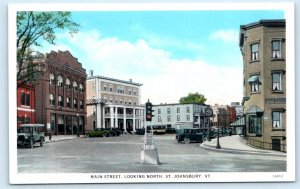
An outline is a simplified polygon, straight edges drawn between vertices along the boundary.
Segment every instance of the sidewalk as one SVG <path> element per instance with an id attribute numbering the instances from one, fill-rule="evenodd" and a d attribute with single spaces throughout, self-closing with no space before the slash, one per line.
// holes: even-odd
<path id="1" fill-rule="evenodd" d="M 220 136 L 219 141 L 221 148 L 222 149 L 216 149 L 217 142 L 217 138 L 210 140 L 212 141 L 206 141 L 201 144 L 200 143 L 200 147 L 210 150 L 222 152 L 232 153 L 243 154 L 256 154 L 265 155 L 282 156 L 286 156 L 286 153 L 277 151 L 260 149 L 252 147 L 246 144 L 246 140 L 241 137 L 238 135 L 233 135 L 231 136 L 221 137 Z"/>
<path id="2" fill-rule="evenodd" d="M 84 135 L 80 135 L 80 137 L 77 137 L 77 135 L 52 135 L 51 138 L 51 140 L 49 140 L 49 136 L 45 136 L 45 142 L 43 143 L 57 142 L 61 141 L 72 140 L 86 137 Z"/>

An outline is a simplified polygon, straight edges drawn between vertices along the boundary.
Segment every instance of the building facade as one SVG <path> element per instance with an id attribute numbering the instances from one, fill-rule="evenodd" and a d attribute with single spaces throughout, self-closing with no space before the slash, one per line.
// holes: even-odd
<path id="1" fill-rule="evenodd" d="M 35 123 L 35 94 L 34 87 L 30 84 L 24 84 L 20 82 L 18 83 L 17 84 L 17 125 L 19 128 L 21 124 L 34 123 Z"/>
<path id="2" fill-rule="evenodd" d="M 142 84 L 133 82 L 131 79 L 128 81 L 117 79 L 101 76 L 93 76 L 93 71 L 90 71 L 89 77 L 87 79 L 87 130 L 93 130 L 97 128 L 118 128 L 123 130 L 126 132 L 135 132 L 139 128 L 143 128 L 145 124 L 145 115 L 145 107 L 141 105 L 141 88 Z"/>
<path id="3" fill-rule="evenodd" d="M 261 148 L 270 149 L 281 151 L 286 151 L 286 70 L 286 64 L 285 60 L 286 54 L 286 46 L 285 39 L 286 37 L 285 20 L 262 20 L 257 22 L 246 25 L 242 25 L 240 28 L 240 42 L 239 44 L 243 58 L 244 72 L 244 91 L 242 104 L 244 109 L 245 123 L 245 134 L 247 139 L 250 144 Z"/>
<path id="4" fill-rule="evenodd" d="M 45 124 L 47 127 L 47 132 L 52 134 L 67 135 L 72 135 L 84 133 L 85 129 L 86 121 L 86 72 L 81 63 L 68 51 L 63 52 L 61 51 L 56 52 L 52 51 L 45 55 L 45 59 L 41 60 L 44 65 L 44 73 L 35 86 L 36 96 L 35 100 L 36 110 L 36 122 Z"/>
<path id="5" fill-rule="evenodd" d="M 193 104 L 162 104 L 160 105 L 153 105 L 153 113 L 154 117 L 152 119 L 152 125 L 164 125 L 168 127 L 166 128 L 173 128 L 177 129 L 177 126 L 183 125 L 187 125 L 192 128 L 196 128 L 207 129 L 210 127 L 210 118 L 206 116 L 205 111 L 207 105 Z"/>

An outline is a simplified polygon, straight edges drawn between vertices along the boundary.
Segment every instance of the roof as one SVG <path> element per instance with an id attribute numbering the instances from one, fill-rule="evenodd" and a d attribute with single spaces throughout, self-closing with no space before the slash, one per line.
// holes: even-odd
<path id="1" fill-rule="evenodd" d="M 88 77 L 87 80 L 96 79 L 96 78 L 99 79 L 107 80 L 112 81 L 123 83 L 128 84 L 139 86 L 141 86 L 144 84 L 133 82 L 130 80 L 129 81 L 117 79 L 103 76 L 90 76 L 92 77 Z"/>
<path id="2" fill-rule="evenodd" d="M 185 104 L 177 103 L 173 103 L 167 104 L 169 103 L 163 103 L 165 104 L 161 104 L 153 105 L 154 106 L 169 106 L 184 105 L 196 105 L 207 106 L 209 106 L 205 104 L 193 103 L 183 103 Z"/>
<path id="3" fill-rule="evenodd" d="M 250 114 L 263 113 L 263 110 L 256 105 L 253 105 L 251 108 L 246 111 L 246 114 Z"/>
<path id="4" fill-rule="evenodd" d="M 243 117 L 238 120 L 230 124 L 230 126 L 244 126 L 245 124 L 245 117 Z"/>
<path id="5" fill-rule="evenodd" d="M 245 25 L 241 25 L 240 28 L 244 30 L 251 29 L 257 27 L 263 26 L 276 27 L 285 27 L 285 19 L 271 19 L 269 20 L 262 20 L 252 23 Z"/>

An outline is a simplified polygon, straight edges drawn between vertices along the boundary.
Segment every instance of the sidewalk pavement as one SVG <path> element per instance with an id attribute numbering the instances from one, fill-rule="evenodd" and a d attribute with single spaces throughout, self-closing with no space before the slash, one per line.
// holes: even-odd
<path id="1" fill-rule="evenodd" d="M 221 148 L 222 149 L 216 149 L 217 142 L 217 138 L 210 140 L 212 141 L 206 141 L 201 144 L 200 143 L 200 147 L 210 150 L 214 150 L 215 151 L 231 153 L 244 154 L 254 154 L 263 155 L 282 156 L 286 156 L 286 153 L 277 151 L 261 149 L 250 146 L 245 142 L 247 141 L 238 135 L 233 135 L 231 136 L 221 137 L 220 136 L 219 141 Z"/>
<path id="2" fill-rule="evenodd" d="M 72 140 L 86 137 L 84 135 L 80 135 L 78 138 L 77 135 L 52 135 L 51 138 L 51 140 L 49 140 L 49 136 L 45 136 L 45 142 L 43 143 L 57 142 L 61 141 Z"/>

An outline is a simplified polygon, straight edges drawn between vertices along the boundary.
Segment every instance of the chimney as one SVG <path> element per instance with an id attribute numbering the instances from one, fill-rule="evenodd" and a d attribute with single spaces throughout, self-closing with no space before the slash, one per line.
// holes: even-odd
<path id="1" fill-rule="evenodd" d="M 89 70 L 89 77 L 92 77 L 93 75 L 93 70 Z"/>

